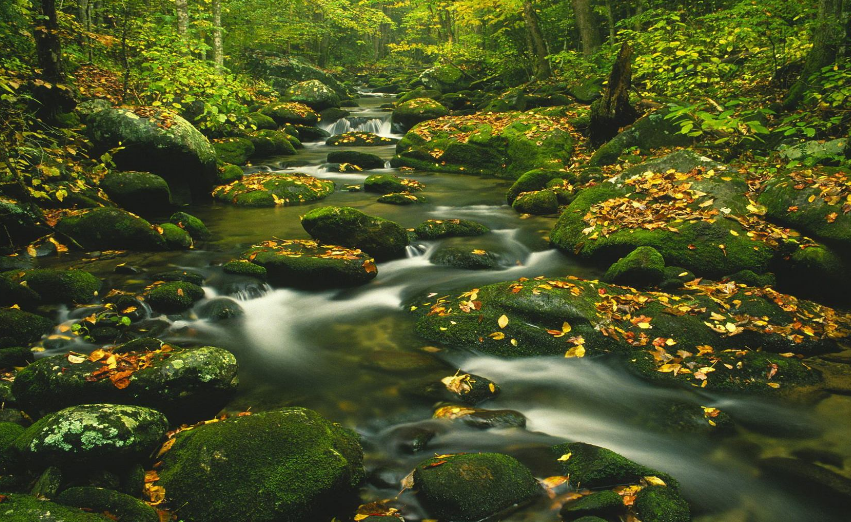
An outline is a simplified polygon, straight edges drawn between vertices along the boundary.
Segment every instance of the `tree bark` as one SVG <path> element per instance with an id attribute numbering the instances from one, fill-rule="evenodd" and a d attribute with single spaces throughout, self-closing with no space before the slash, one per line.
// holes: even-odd
<path id="1" fill-rule="evenodd" d="M 614 41 L 616 31 L 615 30 L 615 19 L 613 9 L 612 0 L 606 0 L 605 4 L 606 6 L 606 13 L 608 25 L 609 35 L 610 40 Z"/>
<path id="2" fill-rule="evenodd" d="M 798 81 L 793 85 L 783 102 L 784 109 L 794 109 L 799 105 L 807 92 L 811 87 L 811 77 L 836 61 L 843 34 L 840 20 L 842 15 L 842 0 L 819 0 L 818 18 L 813 30 L 813 46 L 808 55 Z"/>
<path id="3" fill-rule="evenodd" d="M 582 54 L 586 56 L 593 55 L 600 47 L 601 41 L 598 29 L 594 22 L 592 7 L 590 0 L 572 0 L 573 9 L 575 15 L 577 28 L 579 32 L 582 50 Z"/>
<path id="4" fill-rule="evenodd" d="M 548 53 L 544 39 L 539 26 L 537 16 L 534 10 L 531 0 L 524 0 L 523 5 L 523 15 L 528 35 L 531 41 L 533 54 L 535 61 L 535 77 L 539 80 L 543 80 L 551 77 L 551 70 L 549 62 L 547 58 Z"/>
<path id="5" fill-rule="evenodd" d="M 223 43 L 221 21 L 221 0 L 212 0 L 213 24 L 213 60 L 216 67 L 220 71 L 223 67 Z"/>
<path id="6" fill-rule="evenodd" d="M 59 28 L 55 0 L 41 0 L 36 4 L 42 19 L 37 21 L 34 34 L 38 64 L 42 71 L 41 76 L 44 80 L 54 83 L 61 83 L 64 79 L 64 71 L 62 65 L 61 45 L 58 33 Z"/>
<path id="7" fill-rule="evenodd" d="M 591 119 L 589 127 L 589 134 L 592 143 L 596 145 L 604 143 L 615 136 L 621 127 L 628 125 L 634 122 L 637 117 L 637 112 L 629 103 L 629 92 L 631 88 L 631 60 L 633 49 L 628 43 L 623 43 L 609 78 L 608 84 L 602 98 L 594 103 L 591 108 Z"/>
<path id="8" fill-rule="evenodd" d="M 186 37 L 188 30 L 189 19 L 188 6 L 188 0 L 175 0 L 175 5 L 177 18 L 178 34 L 182 37 Z"/>

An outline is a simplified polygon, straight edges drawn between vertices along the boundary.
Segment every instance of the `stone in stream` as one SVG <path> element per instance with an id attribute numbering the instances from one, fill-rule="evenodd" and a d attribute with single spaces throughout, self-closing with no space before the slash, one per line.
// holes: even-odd
<path id="1" fill-rule="evenodd" d="M 225 185 L 242 179 L 245 175 L 243 169 L 236 165 L 228 164 L 224 164 L 218 168 L 214 185 Z"/>
<path id="2" fill-rule="evenodd" d="M 2 195 L 0 199 L 0 246 L 0 253 L 13 253 L 6 248 L 13 245 L 24 245 L 49 233 L 51 229 L 43 222 L 44 218 L 43 212 L 35 205 L 19 202 Z"/>
<path id="3" fill-rule="evenodd" d="M 14 449 L 29 466 L 37 468 L 51 465 L 63 468 L 78 466 L 97 468 L 142 461 L 157 447 L 167 430 L 168 423 L 164 415 L 152 409 L 137 406 L 104 404 L 87 404 L 70 407 L 47 415 L 36 422 L 13 442 Z"/>
<path id="4" fill-rule="evenodd" d="M 188 192 L 198 195 L 208 193 L 215 177 L 216 163 L 216 153 L 206 137 L 187 121 L 176 114 L 159 108 L 147 107 L 138 107 L 132 110 L 121 108 L 105 108 L 92 114 L 87 120 L 87 130 L 98 154 L 120 146 L 121 150 L 114 153 L 113 160 L 121 170 L 148 172 L 161 176 L 168 182 L 173 196 L 183 197 Z"/>
<path id="5" fill-rule="evenodd" d="M 211 237 L 211 233 L 200 219 L 184 212 L 176 212 L 169 217 L 169 222 L 178 226 L 188 232 L 194 241 L 202 241 L 207 240 Z"/>
<path id="6" fill-rule="evenodd" d="M 758 460 L 757 465 L 763 475 L 787 487 L 794 484 L 794 489 L 809 498 L 815 499 L 820 503 L 824 503 L 830 506 L 844 509 L 851 500 L 851 479 L 841 475 L 822 466 L 793 458 L 781 457 L 771 457 Z"/>
<path id="7" fill-rule="evenodd" d="M 420 182 L 412 179 L 400 178 L 391 174 L 374 174 L 367 177 L 364 181 L 363 187 L 365 192 L 384 194 L 396 193 L 406 191 L 412 192 L 422 190 L 425 186 Z"/>
<path id="8" fill-rule="evenodd" d="M 379 146 L 392 145 L 398 142 L 398 139 L 383 137 L 371 132 L 352 131 L 333 136 L 326 140 L 326 145 L 333 146 Z"/>
<path id="9" fill-rule="evenodd" d="M 306 105 L 317 111 L 322 111 L 329 108 L 339 108 L 341 104 L 340 98 L 336 92 L 318 80 L 308 80 L 291 86 L 286 90 L 285 95 L 289 101 Z"/>
<path id="10" fill-rule="evenodd" d="M 323 129 L 315 127 L 303 125 L 294 125 L 293 130 L 297 132 L 299 140 L 303 142 L 313 142 L 323 140 L 330 137 L 330 133 Z"/>
<path id="11" fill-rule="evenodd" d="M 162 236 L 165 241 L 167 250 L 181 250 L 190 249 L 193 245 L 192 238 L 188 231 L 172 223 L 164 223 L 158 226 Z"/>
<path id="12" fill-rule="evenodd" d="M 279 102 L 268 105 L 261 110 L 261 113 L 271 118 L 279 126 L 283 126 L 287 124 L 311 126 L 315 126 L 319 120 L 319 116 L 315 111 L 305 104 L 292 102 Z"/>
<path id="13" fill-rule="evenodd" d="M 468 270 L 486 270 L 499 268 L 501 258 L 498 254 L 481 249 L 467 247 L 465 248 L 453 246 L 443 246 L 433 253 L 430 260 L 433 264 Z"/>
<path id="14" fill-rule="evenodd" d="M 265 268 L 259 265 L 253 263 L 247 260 L 233 260 L 222 265 L 223 270 L 225 273 L 252 277 L 265 281 L 267 277 L 267 272 Z"/>
<path id="15" fill-rule="evenodd" d="M 156 283 L 147 289 L 145 294 L 146 300 L 153 310 L 165 313 L 179 313 L 189 309 L 198 301 L 204 297 L 204 292 L 203 288 L 193 283 L 178 281 L 169 282 Z"/>
<path id="16" fill-rule="evenodd" d="M 273 118 L 261 111 L 262 112 L 255 112 L 247 114 L 246 117 L 253 126 L 258 130 L 275 130 L 280 126 Z"/>
<path id="17" fill-rule="evenodd" d="M 237 137 L 228 137 L 215 140 L 212 144 L 215 150 L 218 161 L 238 165 L 244 165 L 247 161 L 255 152 L 254 144 L 249 139 Z"/>
<path id="18" fill-rule="evenodd" d="M 313 289 L 355 286 L 367 283 L 376 277 L 377 271 L 373 258 L 359 250 L 307 240 L 276 240 L 267 241 L 253 246 L 242 254 L 242 258 L 265 269 L 268 281 L 274 285 Z"/>
<path id="19" fill-rule="evenodd" d="M 238 206 L 259 207 L 265 207 L 286 206 L 309 202 L 324 198 L 334 192 L 335 186 L 334 181 L 318 179 L 308 175 L 299 173 L 275 174 L 258 173 L 245 176 L 245 177 L 228 185 L 217 187 L 213 192 L 213 197 L 218 200 L 234 204 Z"/>
<path id="20" fill-rule="evenodd" d="M 112 201 L 128 211 L 144 214 L 158 213 L 169 208 L 171 204 L 171 196 L 169 187 L 166 181 L 160 176 L 146 172 L 109 172 L 101 179 L 100 186 Z"/>
<path id="21" fill-rule="evenodd" d="M 296 155 L 295 145 L 290 141 L 290 137 L 286 132 L 274 130 L 260 130 L 251 133 L 246 137 L 254 145 L 254 152 L 251 157 L 263 158 L 276 155 Z"/>
<path id="22" fill-rule="evenodd" d="M 517 198 L 523 193 L 539 191 L 545 189 L 550 181 L 567 177 L 569 173 L 558 170 L 534 169 L 519 176 L 506 193 L 507 204 L 512 205 Z"/>
<path id="23" fill-rule="evenodd" d="M 330 422 L 311 410 L 300 408 L 287 408 L 226 419 L 182 432 L 175 436 L 173 447 L 163 455 L 157 485 L 163 486 L 173 504 L 180 507 L 180 517 L 188 522 L 204 522 L 212 520 L 243 522 L 266 520 L 297 522 L 308 520 L 328 520 L 338 511 L 357 505 L 357 488 L 364 477 L 362 462 L 363 453 L 355 433 Z"/>
<path id="24" fill-rule="evenodd" d="M 569 165 L 574 147 L 574 140 L 570 134 L 572 128 L 567 118 L 545 116 L 532 111 L 524 113 L 516 112 L 462 116 L 450 116 L 421 123 L 412 128 L 397 145 L 393 166 L 406 166 L 428 171 L 473 174 L 515 179 L 524 173 L 534 169 L 562 169 Z"/>
<path id="25" fill-rule="evenodd" d="M 439 407 L 432 416 L 437 419 L 444 419 L 458 422 L 469 427 L 482 430 L 493 429 L 522 428 L 526 427 L 526 418 L 522 413 L 512 410 L 494 410 L 480 409 L 462 406 L 449 406 Z"/>
<path id="26" fill-rule="evenodd" d="M 15 285 L 23 285 L 37 294 L 40 302 L 52 304 L 85 304 L 91 302 L 95 297 L 100 289 L 102 284 L 100 280 L 90 273 L 82 270 L 74 269 L 61 270 L 44 268 L 19 271 L 11 271 L 0 274 L 0 278 L 5 279 Z"/>
<path id="27" fill-rule="evenodd" d="M 505 512 L 529 502 L 542 493 L 540 486 L 527 468 L 511 456 L 495 453 L 444 455 L 432 458 L 418 464 L 413 473 L 413 488 L 430 517 L 461 522 L 472 522 Z"/>
<path id="28" fill-rule="evenodd" d="M 621 496 L 616 492 L 609 490 L 605 490 L 589 494 L 569 502 L 564 505 L 559 514 L 565 522 L 573 522 L 587 516 L 597 516 L 604 519 L 613 518 L 617 518 L 626 513 L 626 507 Z"/>
<path id="29" fill-rule="evenodd" d="M 438 90 L 443 93 L 448 93 L 455 92 L 467 89 L 475 79 L 455 65 L 447 64 L 438 64 L 420 73 L 419 79 L 427 88 Z"/>
<path id="30" fill-rule="evenodd" d="M 193 271 L 176 269 L 178 270 L 172 270 L 156 273 L 153 277 L 155 281 L 176 282 L 186 282 L 194 285 L 201 286 L 204 284 L 205 279 L 203 275 Z"/>
<path id="31" fill-rule="evenodd" d="M 350 164 L 366 170 L 383 168 L 385 164 L 385 160 L 374 154 L 360 152 L 347 150 L 348 151 L 333 151 L 327 155 L 327 162 L 334 164 Z"/>
<path id="32" fill-rule="evenodd" d="M 301 218 L 303 228 L 318 241 L 329 244 L 358 248 L 373 256 L 380 261 L 404 257 L 409 240 L 406 230 L 396 223 L 379 217 L 370 216 L 350 207 L 320 207 L 309 212 Z"/>
<path id="33" fill-rule="evenodd" d="M 643 246 L 636 249 L 610 266 L 603 279 L 607 282 L 641 288 L 658 285 L 665 278 L 665 260 L 659 252 L 651 247 Z M 734 280 L 744 283 L 749 283 L 739 278 Z"/>
<path id="34" fill-rule="evenodd" d="M 17 309 L 11 308 L 0 308 L 0 348 L 8 348 L 22 346 L 26 346 L 38 340 L 44 335 L 53 330 L 53 321 L 38 315 Z"/>
<path id="35" fill-rule="evenodd" d="M 401 191 L 403 192 L 390 193 L 380 196 L 376 201 L 379 203 L 389 204 L 405 206 L 415 204 L 421 204 L 426 202 L 426 197 L 421 195 L 414 194 L 407 191 Z"/>
<path id="36" fill-rule="evenodd" d="M 59 522 L 106 522 L 110 520 L 99 514 L 90 513 L 73 507 L 69 507 L 56 503 L 37 498 L 28 494 L 12 493 L 3 493 L 4 500 L 0 509 L 4 522 L 29 522 L 47 520 Z"/>
<path id="37" fill-rule="evenodd" d="M 235 299 L 227 297 L 218 297 L 208 300 L 198 311 L 199 318 L 206 319 L 212 321 L 220 321 L 242 317 L 246 314 L 244 310 Z"/>
<path id="38" fill-rule="evenodd" d="M 127 494 L 98 487 L 82 487 L 78 486 L 65 489 L 53 500 L 60 504 L 88 510 L 98 513 L 108 512 L 119 519 L 135 522 L 159 522 L 160 518 L 156 510 L 144 502 Z"/>
<path id="39" fill-rule="evenodd" d="M 475 405 L 499 395 L 500 389 L 495 383 L 486 378 L 468 373 L 461 373 L 460 371 L 455 374 L 447 376 L 439 380 L 429 379 L 417 381 L 403 385 L 401 391 L 406 394 L 425 398 L 436 401 L 460 402 L 470 405 Z"/>
<path id="40" fill-rule="evenodd" d="M 731 282 L 719 283 L 696 281 L 686 284 L 687 294 L 680 295 L 639 291 L 626 287 L 569 277 L 509 281 L 453 293 L 448 297 L 414 302 L 418 333 L 428 340 L 461 349 L 469 349 L 500 356 L 562 355 L 576 357 L 610 354 L 626 361 L 633 369 L 649 379 L 711 389 L 744 389 L 767 393 L 790 386 L 818 384 L 821 376 L 796 358 L 777 354 L 810 355 L 838 351 L 839 342 L 848 338 L 851 316 L 825 306 L 782 294 L 770 288 L 753 288 Z"/>
<path id="41" fill-rule="evenodd" d="M 158 251 L 166 249 L 166 242 L 156 228 L 147 221 L 131 213 L 116 208 L 98 208 L 90 210 L 77 211 L 66 216 L 56 226 L 57 231 L 69 237 L 86 250 L 113 250 Z"/>
<path id="42" fill-rule="evenodd" d="M 449 114 L 448 109 L 438 102 L 429 98 L 415 98 L 401 103 L 397 105 L 392 114 L 392 121 L 400 125 L 405 129 L 409 129 L 419 123 L 430 120 L 440 118 Z"/>
<path id="43" fill-rule="evenodd" d="M 559 201 L 555 192 L 551 190 L 538 190 L 540 191 L 524 192 L 519 194 L 512 204 L 515 211 L 525 214 L 538 215 L 546 215 L 555 214 L 559 208 Z"/>
<path id="44" fill-rule="evenodd" d="M 485 226 L 475 221 L 459 219 L 449 219 L 445 220 L 427 220 L 416 227 L 414 231 L 418 238 L 426 240 L 431 240 L 452 237 L 471 237 L 486 234 L 490 230 Z"/>
<path id="45" fill-rule="evenodd" d="M 91 356 L 57 355 L 42 358 L 19 371 L 12 388 L 18 402 L 23 409 L 34 415 L 54 411 L 63 407 L 99 401 L 150 407 L 166 413 L 172 422 L 204 419 L 217 413 L 235 391 L 238 384 L 238 366 L 235 358 L 229 351 L 215 347 L 179 348 L 166 345 L 155 338 L 144 344 L 137 340 L 114 350 L 96 350 Z M 127 376 L 121 368 L 109 369 L 111 356 L 123 367 L 140 367 Z"/>

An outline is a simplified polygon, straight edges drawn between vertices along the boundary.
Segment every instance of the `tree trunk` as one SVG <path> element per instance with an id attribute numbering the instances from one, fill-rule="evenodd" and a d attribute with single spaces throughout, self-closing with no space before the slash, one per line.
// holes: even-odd
<path id="1" fill-rule="evenodd" d="M 609 33 L 609 37 L 611 41 L 614 41 L 615 35 L 615 19 L 613 9 L 612 0 L 606 0 L 606 13 L 608 25 Z"/>
<path id="2" fill-rule="evenodd" d="M 589 127 L 589 134 L 592 143 L 596 145 L 602 144 L 615 136 L 620 128 L 634 122 L 637 117 L 636 111 L 629 103 L 629 92 L 631 88 L 631 60 L 633 49 L 628 43 L 623 43 L 609 78 L 607 87 L 602 98 L 594 103 L 591 108 L 591 119 Z"/>
<path id="3" fill-rule="evenodd" d="M 61 83 L 64 79 L 64 71 L 62 66 L 61 45 L 58 33 L 59 30 L 55 0 L 39 0 L 37 6 L 43 19 L 38 22 L 34 32 L 38 64 L 42 71 L 40 77 L 52 83 Z"/>
<path id="4" fill-rule="evenodd" d="M 642 23 L 637 19 L 644 14 L 646 0 L 639 0 L 635 3 L 637 3 L 635 13 L 636 20 L 633 29 L 636 31 L 642 31 Z"/>
<path id="5" fill-rule="evenodd" d="M 579 32 L 583 55 L 588 56 L 593 55 L 600 47 L 601 41 L 598 29 L 594 21 L 592 8 L 590 0 L 572 0 L 573 9 L 575 15 L 577 28 Z"/>
<path id="6" fill-rule="evenodd" d="M 178 31 L 179 35 L 184 38 L 187 36 L 189 20 L 188 5 L 188 0 L 175 0 L 176 16 L 177 14 Z"/>
<path id="7" fill-rule="evenodd" d="M 216 67 L 220 71 L 223 67 L 223 45 L 222 38 L 221 15 L 221 0 L 212 0 L 213 22 L 213 60 Z"/>
<path id="8" fill-rule="evenodd" d="M 830 65 L 835 62 L 843 34 L 840 20 L 842 15 L 842 0 L 819 0 L 818 18 L 813 30 L 813 46 L 808 55 L 798 81 L 793 85 L 783 102 L 784 109 L 794 109 L 799 105 L 811 87 L 810 81 L 812 76 L 820 72 L 822 68 Z"/>
<path id="9" fill-rule="evenodd" d="M 551 70 L 549 62 L 547 58 L 548 53 L 544 39 L 539 26 L 537 16 L 532 5 L 531 0 L 524 0 L 523 7 L 523 15 L 528 35 L 531 41 L 533 54 L 535 61 L 535 77 L 539 80 L 543 80 L 551 77 Z"/>

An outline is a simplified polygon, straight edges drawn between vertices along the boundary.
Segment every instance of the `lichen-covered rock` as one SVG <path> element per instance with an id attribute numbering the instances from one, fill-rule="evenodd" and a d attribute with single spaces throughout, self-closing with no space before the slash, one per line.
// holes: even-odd
<path id="1" fill-rule="evenodd" d="M 13 308 L 0 309 L 0 348 L 20 346 L 25 346 L 39 339 L 53 329 L 53 322 L 50 320 L 41 316 Z"/>
<path id="2" fill-rule="evenodd" d="M 147 221 L 133 214 L 119 209 L 109 208 L 97 208 L 69 215 L 63 218 L 56 226 L 57 231 L 70 237 L 84 248 L 90 250 L 104 250 L 108 249 L 123 250 L 164 250 L 166 246 L 165 241 L 153 225 Z"/>
<path id="3" fill-rule="evenodd" d="M 397 105 L 392 114 L 392 121 L 402 126 L 403 128 L 408 129 L 421 122 L 435 119 L 449 115 L 448 109 L 438 102 L 429 98 L 416 98 L 401 103 Z"/>
<path id="4" fill-rule="evenodd" d="M 302 226 L 313 237 L 322 243 L 358 248 L 373 256 L 378 260 L 385 260 L 404 257 L 409 240 L 406 230 L 396 223 L 382 218 L 367 215 L 351 207 L 322 207 L 310 211 L 302 217 Z"/>
<path id="5" fill-rule="evenodd" d="M 213 142 L 213 147 L 216 153 L 217 159 L 222 162 L 237 165 L 244 165 L 247 161 L 255 152 L 254 144 L 249 139 L 236 137 L 230 137 L 226 138 L 222 138 Z"/>
<path id="6" fill-rule="evenodd" d="M 495 453 L 478 453 L 435 457 L 419 464 L 414 471 L 414 488 L 427 511 L 432 517 L 456 521 L 473 522 L 507 510 L 530 501 L 542 492 L 529 470 L 513 457 Z"/>
<path id="7" fill-rule="evenodd" d="M 420 123 L 410 130 L 397 145 L 395 164 L 431 171 L 475 174 L 515 179 L 524 173 L 536 169 L 562 169 L 570 163 L 574 145 L 569 121 L 563 117 L 549 117 L 533 113 L 508 112 L 504 113 L 445 117 Z"/>
<path id="8" fill-rule="evenodd" d="M 685 146 L 693 144 L 694 138 L 680 132 L 682 127 L 676 120 L 667 117 L 670 111 L 663 109 L 648 114 L 639 119 L 597 150 L 589 161 L 589 165 L 596 166 L 610 165 L 617 162 L 620 155 L 628 148 L 637 147 L 644 152 L 655 148 Z"/>
<path id="9" fill-rule="evenodd" d="M 494 269 L 499 266 L 500 256 L 495 253 L 480 249 L 475 249 L 452 246 L 447 246 L 440 248 L 432 254 L 430 261 L 434 264 L 469 270 L 481 270 Z"/>
<path id="10" fill-rule="evenodd" d="M 446 220 L 428 220 L 422 223 L 415 228 L 414 232 L 420 239 L 431 240 L 449 237 L 471 237 L 486 234 L 490 230 L 485 226 L 475 221 L 459 219 L 450 219 Z"/>
<path id="11" fill-rule="evenodd" d="M 169 222 L 185 230 L 189 233 L 193 240 L 198 241 L 203 241 L 208 239 L 211 237 L 211 233 L 200 219 L 184 212 L 176 212 L 169 217 Z"/>
<path id="12" fill-rule="evenodd" d="M 244 259 L 264 268 L 269 282 L 275 285 L 302 288 L 330 288 L 355 286 L 367 283 L 377 275 L 377 269 L 372 258 L 360 250 L 325 244 L 310 240 L 270 240 L 253 246 L 241 255 Z"/>
<path id="13" fill-rule="evenodd" d="M 329 137 L 326 141 L 326 145 L 333 146 L 383 146 L 395 144 L 398 140 L 391 138 L 383 137 L 373 133 L 356 131 L 352 131 Z"/>
<path id="14" fill-rule="evenodd" d="M 288 124 L 298 125 L 315 126 L 319 120 L 319 115 L 310 107 L 302 103 L 286 102 L 280 102 L 268 105 L 261 110 L 262 114 L 266 115 L 280 126 Z"/>
<path id="15" fill-rule="evenodd" d="M 605 281 L 617 284 L 632 286 L 640 288 L 659 284 L 665 278 L 665 261 L 661 254 L 653 248 L 644 246 L 637 248 L 610 266 L 604 277 Z M 739 282 L 746 283 L 748 282 L 735 279 Z"/>
<path id="16" fill-rule="evenodd" d="M 298 173 L 276 174 L 259 173 L 246 176 L 241 179 L 230 184 L 218 187 L 212 194 L 216 199 L 241 206 L 260 207 L 286 206 L 314 201 L 328 196 L 334 191 L 335 185 L 333 181 L 320 179 L 304 174 Z"/>
<path id="17" fill-rule="evenodd" d="M 121 520 L 136 522 L 159 522 L 160 518 L 156 510 L 144 502 L 127 494 L 98 487 L 77 487 L 69 488 L 61 492 L 54 500 L 60 504 L 88 510 L 98 513 L 107 512 Z"/>
<path id="18" fill-rule="evenodd" d="M 292 155 L 296 154 L 295 147 L 286 133 L 282 131 L 270 130 L 260 130 L 250 133 L 247 138 L 254 145 L 254 152 L 251 156 L 261 158 L 276 155 Z"/>
<path id="19" fill-rule="evenodd" d="M 168 184 L 163 178 L 157 175 L 145 172 L 111 172 L 104 176 L 100 184 L 101 187 L 110 199 L 126 210 L 142 214 L 159 212 L 169 207 L 171 196 Z"/>
<path id="20" fill-rule="evenodd" d="M 84 304 L 91 302 L 97 294 L 101 287 L 101 281 L 90 273 L 82 270 L 74 269 L 61 270 L 57 269 L 31 269 L 23 271 L 11 271 L 0 274 L 0 277 L 5 278 L 15 284 L 23 285 L 35 292 L 43 303 Z"/>
<path id="21" fill-rule="evenodd" d="M 225 349 L 213 347 L 177 348 L 152 339 L 153 342 L 136 350 L 117 349 L 112 351 L 102 350 L 87 357 L 60 355 L 41 358 L 18 373 L 13 389 L 19 403 L 25 410 L 33 414 L 52 412 L 64 407 L 101 401 L 150 407 L 166 413 L 173 422 L 206 418 L 218 412 L 238 386 L 238 365 L 233 355 Z M 105 361 L 113 354 L 121 362 L 144 361 L 143 367 L 125 375 L 116 375 L 123 370 L 115 369 L 104 371 Z"/>
<path id="22" fill-rule="evenodd" d="M 319 80 L 310 80 L 298 83 L 290 87 L 286 90 L 285 95 L 289 101 L 306 105 L 316 111 L 322 111 L 329 108 L 340 107 L 341 101 L 337 93 Z"/>
<path id="23" fill-rule="evenodd" d="M 347 164 L 354 165 L 362 169 L 379 169 L 384 167 L 385 161 L 380 157 L 374 154 L 365 153 L 356 151 L 333 151 L 327 155 L 327 162 L 334 164 Z"/>
<path id="24" fill-rule="evenodd" d="M 226 520 L 234 522 L 264 521 L 297 522 L 330 518 L 338 509 L 357 506 L 356 494 L 358 485 L 363 478 L 362 451 L 354 433 L 326 420 L 313 411 L 301 408 L 288 408 L 227 419 L 179 433 L 172 447 L 163 457 L 157 484 L 163 486 L 170 504 L 180 506 L 180 517 L 189 522 L 205 522 L 211 520 Z"/>
<path id="25" fill-rule="evenodd" d="M 425 196 L 414 194 L 408 191 L 404 191 L 400 192 L 390 193 L 380 196 L 376 201 L 379 203 L 399 205 L 408 205 L 424 203 L 426 202 Z"/>
<path id="26" fill-rule="evenodd" d="M 89 466 L 96 468 L 144 460 L 161 441 L 168 427 L 168 423 L 164 415 L 152 409 L 136 406 L 104 404 L 87 404 L 67 408 L 47 415 L 28 428 L 14 443 L 14 448 L 26 462 L 35 467 L 51 465 L 60 467 Z"/>
<path id="27" fill-rule="evenodd" d="M 547 215 L 556 213 L 559 207 L 559 203 L 558 198 L 555 192 L 551 190 L 541 190 L 537 191 L 520 193 L 511 205 L 516 211 L 524 214 L 541 215 Z"/>
<path id="28" fill-rule="evenodd" d="M 86 512 L 79 509 L 40 499 L 28 494 L 8 493 L 2 493 L 5 498 L 0 512 L 3 516 L 4 522 L 27 522 L 40 521 L 63 522 L 107 522 L 111 520 L 103 515 Z"/>
<path id="29" fill-rule="evenodd" d="M 190 191 L 196 195 L 207 194 L 215 178 L 216 160 L 215 152 L 206 137 L 182 117 L 165 110 L 149 107 L 138 107 L 132 110 L 121 108 L 107 108 L 97 111 L 88 118 L 87 129 L 97 152 L 104 152 L 117 147 L 123 147 L 112 156 L 117 166 L 123 170 L 149 172 L 163 177 L 169 184 L 173 195 Z"/>

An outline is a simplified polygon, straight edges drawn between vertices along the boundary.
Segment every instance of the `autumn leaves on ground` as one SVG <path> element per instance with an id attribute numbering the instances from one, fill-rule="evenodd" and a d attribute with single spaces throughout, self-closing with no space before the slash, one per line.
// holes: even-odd
<path id="1" fill-rule="evenodd" d="M 849 137 L 848 2 L 523 1 L 363 4 L 342 0 L 280 6 L 264 0 L 111 4 L 41 0 L 0 7 L 0 41 L 9 54 L 0 59 L 0 517 L 12 521 L 275 521 L 526 520 L 679 522 L 765 518 L 752 499 L 709 505 L 692 476 L 644 463 L 641 451 L 527 429 L 528 415 L 499 405 L 546 400 L 512 395 L 512 387 L 454 366 L 456 362 L 539 360 L 583 371 L 606 367 L 666 396 L 663 406 L 628 412 L 620 431 L 648 424 L 651 430 L 746 453 L 745 472 L 786 490 L 817 520 L 843 520 L 851 494 L 847 447 L 824 447 L 816 435 L 802 451 L 743 438 L 762 404 L 807 409 L 850 394 L 851 144 Z M 327 398 L 318 383 L 283 397 L 257 374 L 241 374 L 254 355 L 247 314 L 282 304 L 270 295 L 305 304 L 298 319 L 332 309 L 328 332 L 364 306 L 406 326 L 396 353 L 375 348 L 367 367 L 392 375 L 370 385 L 408 410 L 351 423 L 351 397 Z M 498 201 L 441 188 L 462 176 L 479 176 L 506 194 Z M 527 274 L 520 257 L 499 248 L 507 240 L 556 259 L 543 273 Z M 357 357 L 358 338 L 341 335 L 334 345 L 342 368 Z M 433 275 L 438 291 L 422 292 L 417 270 Z M 326 400 L 341 419 L 303 407 Z M 225 212 L 236 222 L 227 238 L 216 215 Z M 541 229 L 517 241 L 523 221 Z"/>

